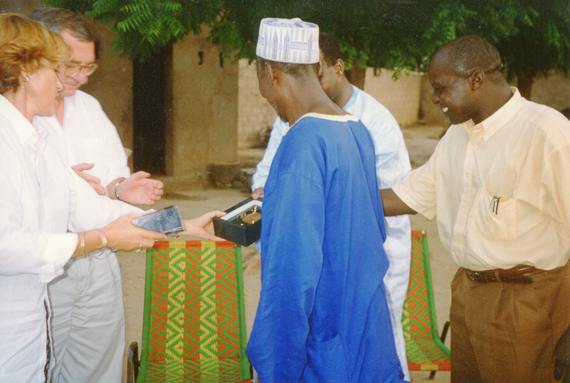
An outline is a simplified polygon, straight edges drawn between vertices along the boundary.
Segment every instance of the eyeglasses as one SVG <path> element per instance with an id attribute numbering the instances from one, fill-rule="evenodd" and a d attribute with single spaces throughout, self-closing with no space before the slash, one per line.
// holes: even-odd
<path id="1" fill-rule="evenodd" d="M 62 67 L 58 69 L 58 72 L 63 73 L 68 77 L 72 77 L 76 76 L 81 73 L 86 76 L 90 76 L 95 72 L 98 67 L 97 63 L 82 64 L 74 62 L 71 63 Z"/>

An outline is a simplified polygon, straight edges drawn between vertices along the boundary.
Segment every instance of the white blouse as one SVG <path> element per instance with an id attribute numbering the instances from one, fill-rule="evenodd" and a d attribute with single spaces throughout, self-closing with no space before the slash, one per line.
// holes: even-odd
<path id="1" fill-rule="evenodd" d="M 48 134 L 44 129 L 37 129 L 5 98 L 0 95 L 0 382 L 45 382 L 44 369 L 46 362 L 46 316 L 44 302 L 48 301 L 46 284 L 62 273 L 64 264 L 69 260 L 77 245 L 78 236 L 74 233 L 90 228 L 102 227 L 122 215 L 133 212 L 140 214 L 140 209 L 100 196 L 66 164 L 47 138 Z"/>

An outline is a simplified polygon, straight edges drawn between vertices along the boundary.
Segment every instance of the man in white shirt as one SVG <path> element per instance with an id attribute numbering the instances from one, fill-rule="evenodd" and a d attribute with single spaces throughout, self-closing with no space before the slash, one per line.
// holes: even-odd
<path id="1" fill-rule="evenodd" d="M 53 31 L 59 33 L 73 49 L 73 57 L 70 65 L 59 70 L 58 76 L 64 87 L 54 116 L 35 118 L 34 125 L 45 129 L 49 132 L 51 141 L 59 150 L 64 160 L 101 195 L 135 204 L 153 205 L 162 193 L 162 182 L 148 179 L 149 173 L 139 172 L 131 175 L 127 163 L 127 157 L 115 127 L 107 117 L 97 99 L 77 89 L 88 82 L 88 77 L 97 68 L 95 53 L 95 38 L 88 25 L 80 16 L 70 11 L 56 8 L 38 8 L 30 17 L 45 24 Z M 71 260 L 66 266 L 66 273 L 49 284 L 52 308 L 54 349 L 56 364 L 53 375 L 53 382 L 121 382 L 125 343 L 125 319 L 121 277 L 118 261 L 113 251 L 108 249 L 99 256 Z"/>
<path id="2" fill-rule="evenodd" d="M 411 169 L 409 157 L 399 125 L 389 111 L 373 97 L 349 83 L 344 73 L 344 56 L 336 39 L 327 33 L 320 33 L 319 42 L 321 53 L 319 79 L 321 86 L 329 98 L 345 110 L 358 118 L 366 127 L 370 133 L 374 142 L 376 159 L 376 172 L 380 189 L 387 188 L 404 179 Z M 398 355 L 407 380 L 410 380 L 405 349 L 405 343 L 401 323 L 402 310 L 408 286 L 409 276 L 411 244 L 411 231 L 409 218 L 404 215 L 385 218 L 387 237 L 384 245 L 390 264 L 389 268 L 384 278 Z M 273 158 L 289 125 L 278 117 L 274 123 L 267 149 L 253 176 L 252 197 L 259 198 L 263 196 L 263 188 L 267 179 Z"/>

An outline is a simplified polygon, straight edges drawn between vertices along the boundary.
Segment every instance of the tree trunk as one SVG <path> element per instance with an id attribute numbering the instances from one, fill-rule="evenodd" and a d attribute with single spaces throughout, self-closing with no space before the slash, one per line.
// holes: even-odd
<path id="1" fill-rule="evenodd" d="M 364 90 L 366 71 L 366 69 L 359 68 L 357 65 L 356 59 L 353 59 L 352 64 L 352 69 L 344 72 L 349 82 L 357 87 L 362 90 Z"/>
<path id="2" fill-rule="evenodd" d="M 534 82 L 534 73 L 529 70 L 525 72 L 525 74 L 524 78 L 518 78 L 517 81 L 517 87 L 522 97 L 523 97 L 528 100 L 532 99 L 531 98 L 533 82 Z"/>

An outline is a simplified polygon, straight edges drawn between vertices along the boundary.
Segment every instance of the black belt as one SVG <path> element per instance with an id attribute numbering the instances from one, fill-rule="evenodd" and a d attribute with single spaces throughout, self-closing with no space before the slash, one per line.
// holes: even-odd
<path id="1" fill-rule="evenodd" d="M 528 284 L 533 283 L 532 275 L 540 273 L 546 273 L 546 270 L 537 269 L 531 266 L 524 265 L 520 265 L 510 269 L 496 269 L 484 271 L 474 271 L 466 269 L 467 276 L 473 281 L 479 283 L 501 282 L 506 283 L 513 283 Z"/>

